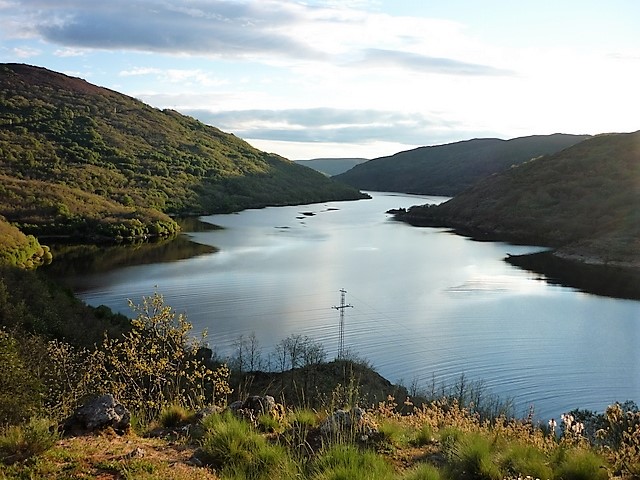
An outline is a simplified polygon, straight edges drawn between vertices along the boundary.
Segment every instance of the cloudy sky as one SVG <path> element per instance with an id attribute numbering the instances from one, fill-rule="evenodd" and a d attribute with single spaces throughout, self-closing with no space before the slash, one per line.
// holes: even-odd
<path id="1" fill-rule="evenodd" d="M 378 157 L 418 146 L 438 144 L 478 137 L 510 138 L 533 134 L 626 132 L 640 129 L 640 1 L 634 0 L 232 0 L 0 0 L 0 62 L 20 62 L 46 67 L 128 94 L 159 108 L 173 108 L 246 139 L 256 147 L 294 159 L 325 157 Z"/>

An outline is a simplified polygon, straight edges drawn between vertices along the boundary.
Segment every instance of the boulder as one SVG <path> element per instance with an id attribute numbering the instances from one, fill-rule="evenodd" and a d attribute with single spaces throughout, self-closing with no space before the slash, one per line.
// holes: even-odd
<path id="1" fill-rule="evenodd" d="M 64 432 L 84 433 L 88 433 L 104 429 L 110 427 L 116 432 L 122 434 L 129 430 L 131 417 L 129 411 L 110 394 L 107 394 L 94 397 L 75 410 L 73 414 L 65 421 L 63 428 Z"/>
<path id="2" fill-rule="evenodd" d="M 350 410 L 337 410 L 322 423 L 319 428 L 322 433 L 326 435 L 346 431 L 360 430 L 365 426 L 364 417 L 364 412 L 360 407 L 356 407 Z"/>
<path id="3" fill-rule="evenodd" d="M 260 415 L 267 414 L 275 418 L 281 418 L 285 413 L 284 407 L 280 404 L 276 403 L 274 397 L 267 395 L 263 396 L 251 396 L 246 399 L 247 400 L 234 402 L 228 406 L 229 410 L 236 415 L 256 423 Z"/>

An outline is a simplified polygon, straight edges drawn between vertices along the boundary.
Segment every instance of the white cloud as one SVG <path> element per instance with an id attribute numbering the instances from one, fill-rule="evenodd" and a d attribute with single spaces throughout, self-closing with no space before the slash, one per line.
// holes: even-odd
<path id="1" fill-rule="evenodd" d="M 55 57 L 77 57 L 82 56 L 86 54 L 86 50 L 84 49 L 69 48 L 65 48 L 63 49 L 59 49 L 54 52 Z"/>
<path id="2" fill-rule="evenodd" d="M 29 47 L 18 47 L 11 49 L 14 56 L 21 59 L 25 59 L 35 57 L 41 54 L 41 50 L 35 48 Z"/>
<path id="3" fill-rule="evenodd" d="M 119 77 L 130 77 L 153 76 L 157 82 L 162 82 L 170 84 L 179 84 L 184 87 L 196 86 L 201 87 L 216 87 L 224 85 L 228 83 L 226 80 L 218 78 L 200 69 L 165 69 L 154 67 L 136 67 L 129 70 L 123 70 L 118 73 Z"/>

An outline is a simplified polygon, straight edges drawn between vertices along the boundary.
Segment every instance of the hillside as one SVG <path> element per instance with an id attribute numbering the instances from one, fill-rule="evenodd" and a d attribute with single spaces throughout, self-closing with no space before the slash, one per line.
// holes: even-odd
<path id="1" fill-rule="evenodd" d="M 453 227 L 480 237 L 517 241 L 554 247 L 556 255 L 592 263 L 604 263 L 640 266 L 640 131 L 634 133 L 599 135 L 558 153 L 533 160 L 486 179 L 447 202 L 438 206 L 418 206 L 397 214 L 399 219 L 418 225 Z"/>
<path id="2" fill-rule="evenodd" d="M 363 198 L 360 192 L 279 156 L 257 150 L 241 139 L 171 110 L 157 110 L 135 99 L 72 77 L 37 67 L 19 64 L 2 64 L 0 68 L 0 174 L 3 180 L 0 195 L 0 213 L 26 233 L 41 235 L 66 235 L 115 238 L 170 234 L 178 228 L 168 215 L 232 212 L 251 207 Z"/>
<path id="3" fill-rule="evenodd" d="M 317 159 L 303 160 L 296 160 L 296 163 L 311 168 L 328 176 L 334 176 L 342 173 L 354 167 L 367 161 L 365 158 L 315 158 Z"/>
<path id="4" fill-rule="evenodd" d="M 545 136 L 533 136 L 504 140 L 493 138 L 476 139 L 442 145 L 423 147 L 371 160 L 332 178 L 363 190 L 391 191 L 408 193 L 453 196 L 468 188 L 480 179 L 542 155 L 557 152 L 589 137 L 584 135 L 572 135 L 557 134 Z"/>
<path id="5" fill-rule="evenodd" d="M 47 247 L 41 246 L 36 238 L 31 235 L 26 235 L 17 228 L 9 223 L 0 215 L 0 245 L 4 246 L 0 250 L 0 264 L 15 266 L 23 268 L 31 268 L 51 260 L 51 254 Z"/>

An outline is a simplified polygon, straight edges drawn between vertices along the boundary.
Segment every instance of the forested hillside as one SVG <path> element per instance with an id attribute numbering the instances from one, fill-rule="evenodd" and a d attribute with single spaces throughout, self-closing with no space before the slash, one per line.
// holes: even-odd
<path id="1" fill-rule="evenodd" d="M 398 214 L 398 218 L 419 225 L 446 226 L 465 230 L 475 235 L 551 246 L 557 248 L 557 254 L 593 263 L 616 263 L 627 265 L 640 266 L 640 131 L 634 133 L 599 135 L 558 153 L 533 160 L 486 179 L 447 202 L 437 206 L 418 206 Z"/>
<path id="2" fill-rule="evenodd" d="M 241 139 L 171 110 L 160 111 L 128 96 L 46 69 L 20 64 L 3 64 L 0 70 L 0 213 L 25 233 L 101 238 L 134 237 L 172 233 L 178 227 L 168 215 L 230 212 L 252 207 L 362 198 L 358 191 L 276 155 L 257 150 Z"/>
<path id="3" fill-rule="evenodd" d="M 584 135 L 572 135 L 557 134 L 545 136 L 532 136 L 506 140 L 491 138 L 476 139 L 443 145 L 423 147 L 398 153 L 391 156 L 374 159 L 356 166 L 350 170 L 332 178 L 358 188 L 368 190 L 451 196 L 456 195 L 481 179 L 515 165 L 545 154 L 554 153 L 588 138 Z"/>

